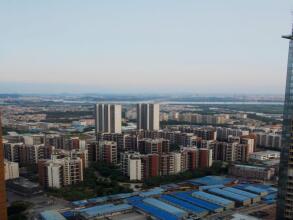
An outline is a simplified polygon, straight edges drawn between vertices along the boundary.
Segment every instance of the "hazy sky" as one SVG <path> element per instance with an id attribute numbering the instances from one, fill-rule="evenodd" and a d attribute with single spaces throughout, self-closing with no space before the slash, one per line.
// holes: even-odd
<path id="1" fill-rule="evenodd" d="M 0 4 L 0 92 L 151 92 L 240 93 L 283 93 L 284 91 L 288 45 L 288 40 L 281 39 L 280 35 L 289 33 L 291 28 L 293 1 L 289 0 L 147 0 L 91 0 L 49 0 L 45 1 L 35 0 L 2 0 Z"/>

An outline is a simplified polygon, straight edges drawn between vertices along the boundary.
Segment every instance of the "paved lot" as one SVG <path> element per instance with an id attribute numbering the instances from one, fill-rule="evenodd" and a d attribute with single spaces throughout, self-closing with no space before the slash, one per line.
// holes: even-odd
<path id="1" fill-rule="evenodd" d="M 276 204 L 271 205 L 263 204 L 257 204 L 252 206 L 246 207 L 237 208 L 230 210 L 226 211 L 222 213 L 219 213 L 208 216 L 204 219 L 209 220 L 216 220 L 220 219 L 222 220 L 231 219 L 231 216 L 236 213 L 246 214 L 246 215 L 254 212 L 257 211 L 270 209 L 274 209 L 275 205 Z"/>
<path id="2" fill-rule="evenodd" d="M 39 213 L 45 210 L 50 210 L 52 209 L 57 210 L 61 210 L 66 209 L 70 206 L 69 202 L 58 198 L 52 197 L 47 197 L 45 194 L 37 196 L 31 197 L 25 197 L 17 194 L 11 191 L 7 191 L 8 204 L 9 203 L 10 204 L 15 201 L 25 201 L 29 202 L 33 204 L 32 208 L 28 210 L 28 215 L 29 219 L 33 220 L 34 219 L 38 219 L 35 217 L 37 217 Z"/>
<path id="3" fill-rule="evenodd" d="M 136 212 L 130 212 L 132 213 L 128 213 L 115 216 L 107 218 L 110 220 L 146 220 L 147 218 L 147 217 L 143 215 Z"/>

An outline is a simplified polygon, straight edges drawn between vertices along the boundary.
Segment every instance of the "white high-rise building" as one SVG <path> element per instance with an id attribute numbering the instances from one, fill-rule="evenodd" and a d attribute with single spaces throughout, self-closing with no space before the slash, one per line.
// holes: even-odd
<path id="1" fill-rule="evenodd" d="M 125 152 L 121 153 L 121 170 L 124 175 L 129 177 L 130 180 L 142 180 L 142 168 L 141 155 L 137 152 Z"/>
<path id="2" fill-rule="evenodd" d="M 177 152 L 172 152 L 169 154 L 173 155 L 174 159 L 174 174 L 177 174 L 181 172 L 181 162 L 182 164 L 181 159 L 182 161 L 181 157 L 181 153 Z"/>
<path id="3" fill-rule="evenodd" d="M 14 179 L 19 177 L 19 167 L 18 163 L 5 160 L 4 159 L 5 173 L 5 180 Z"/>
<path id="4" fill-rule="evenodd" d="M 42 186 L 46 187 L 47 188 L 60 188 L 64 186 L 73 185 L 79 183 L 83 181 L 83 170 L 84 168 L 82 159 L 78 157 L 74 158 L 66 157 L 61 159 L 57 159 L 57 155 L 52 155 L 52 159 L 50 160 L 45 160 L 39 161 L 38 166 L 38 170 L 39 180 Z"/>
<path id="5" fill-rule="evenodd" d="M 129 160 L 128 171 L 129 175 L 129 179 L 132 180 L 141 180 L 142 178 L 142 173 L 141 168 L 142 170 L 141 159 L 139 158 L 131 157 Z"/>
<path id="6" fill-rule="evenodd" d="M 159 104 L 137 104 L 137 129 L 152 130 L 159 130 L 160 128 L 160 108 Z"/>
<path id="7" fill-rule="evenodd" d="M 63 180 L 62 179 L 62 164 L 60 163 L 49 163 L 47 167 L 48 185 L 48 187 L 53 188 L 61 188 L 63 184 L 62 185 Z"/>
<path id="8" fill-rule="evenodd" d="M 100 132 L 109 133 L 121 133 L 121 120 L 122 110 L 121 105 L 111 104 L 96 104 L 95 112 L 96 126 L 96 133 Z"/>

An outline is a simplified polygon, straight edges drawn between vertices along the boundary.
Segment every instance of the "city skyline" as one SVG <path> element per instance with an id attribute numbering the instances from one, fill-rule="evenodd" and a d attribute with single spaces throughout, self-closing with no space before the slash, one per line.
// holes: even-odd
<path id="1" fill-rule="evenodd" d="M 59 0 L 41 1 L 33 0 L 25 1 L 0 1 L 0 96 L 0 220 L 13 219 L 38 219 L 42 220 L 143 219 L 179 220 L 192 219 L 293 219 L 293 0 L 261 0 L 183 1 L 173 0 L 145 1 Z"/>
<path id="2" fill-rule="evenodd" d="M 291 20 L 290 11 L 293 5 L 290 1 L 277 2 L 273 1 L 247 1 L 240 3 L 228 0 L 224 2 L 189 2 L 161 1 L 154 4 L 130 1 L 116 4 L 106 3 L 72 2 L 69 6 L 65 1 L 42 3 L 34 1 L 30 3 L 14 2 L 3 3 L 1 8 L 0 23 L 6 29 L 0 37 L 1 41 L 5 42 L 1 48 L 0 57 L 0 93 L 15 93 L 85 92 L 113 92 L 134 93 L 138 91 L 164 93 L 172 92 L 209 93 L 278 93 L 284 93 L 285 72 L 286 68 L 283 61 L 286 57 L 287 45 L 280 38 L 281 34 L 289 32 Z"/>

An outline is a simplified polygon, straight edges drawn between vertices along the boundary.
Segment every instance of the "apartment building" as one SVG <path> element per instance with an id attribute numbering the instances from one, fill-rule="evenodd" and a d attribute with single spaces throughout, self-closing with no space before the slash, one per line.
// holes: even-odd
<path id="1" fill-rule="evenodd" d="M 119 150 L 123 150 L 125 147 L 125 136 L 127 135 L 120 133 L 98 133 L 97 136 L 97 140 L 100 141 L 112 141 L 117 143 L 117 147 Z"/>
<path id="2" fill-rule="evenodd" d="M 169 153 L 170 148 L 168 140 L 162 138 L 156 139 L 145 138 L 143 139 L 138 141 L 138 151 L 143 154 L 151 154 L 155 153 L 160 155 L 163 153 Z"/>
<path id="3" fill-rule="evenodd" d="M 214 150 L 205 148 L 189 147 L 182 147 L 181 150 L 181 170 L 183 171 L 190 170 L 194 170 L 198 168 L 206 168 L 212 166 L 213 160 L 213 151 Z"/>
<path id="4" fill-rule="evenodd" d="M 18 163 L 5 160 L 4 161 L 5 176 L 5 180 L 7 180 L 19 178 L 19 167 Z"/>
<path id="5" fill-rule="evenodd" d="M 141 156 L 138 152 L 134 152 L 129 151 L 121 153 L 121 170 L 124 175 L 130 177 L 128 178 L 132 181 L 138 180 L 138 181 L 142 180 L 143 173 L 142 172 L 142 165 Z"/>
<path id="6" fill-rule="evenodd" d="M 145 104 L 137 104 L 137 129 L 150 130 L 159 130 L 160 128 L 160 108 L 159 104 L 147 104 L 143 103 Z"/>
<path id="7" fill-rule="evenodd" d="M 52 156 L 58 159 L 61 159 L 67 157 L 73 158 L 77 158 L 77 157 L 81 159 L 82 160 L 83 168 L 88 168 L 89 162 L 89 160 L 88 149 L 69 150 L 71 151 L 60 149 L 54 149 L 51 154 L 50 157 L 51 160 Z"/>
<path id="8" fill-rule="evenodd" d="M 143 179 L 147 179 L 151 177 L 155 177 L 160 175 L 159 164 L 159 155 L 157 154 L 146 154 L 141 156 L 142 172 L 143 175 L 142 176 Z"/>
<path id="9" fill-rule="evenodd" d="M 121 128 L 122 124 L 121 120 L 122 114 L 122 109 L 121 105 L 111 104 L 96 104 L 95 108 L 96 130 L 96 135 L 100 132 L 111 133 L 121 133 Z"/>
<path id="10" fill-rule="evenodd" d="M 22 143 L 5 143 L 4 146 L 4 151 L 5 159 L 12 162 L 16 162 L 20 164 L 20 165 L 31 164 L 37 164 L 38 160 L 43 159 L 49 159 L 55 147 L 51 146 L 39 145 L 26 145 Z"/>
<path id="11" fill-rule="evenodd" d="M 282 136 L 280 134 L 270 133 L 256 133 L 256 143 L 257 147 L 271 148 L 280 149 L 281 149 L 282 141 Z"/>
<path id="12" fill-rule="evenodd" d="M 84 149 L 86 146 L 86 141 L 81 139 L 78 137 L 73 137 L 66 135 L 54 134 L 50 134 L 45 136 L 45 142 L 44 140 L 45 146 L 53 146 L 57 149 L 71 150 L 74 149 Z"/>
<path id="13" fill-rule="evenodd" d="M 237 142 L 216 142 L 212 149 L 213 151 L 213 158 L 214 160 L 227 161 L 240 161 L 244 162 L 248 161 L 249 155 L 249 145 L 245 144 L 241 144 Z"/>
<path id="14" fill-rule="evenodd" d="M 222 127 L 218 127 L 217 130 L 217 140 L 222 141 L 227 141 L 229 136 L 233 136 L 237 137 L 249 135 L 249 131 L 248 130 L 244 130 L 237 128 L 230 128 Z"/>
<path id="15" fill-rule="evenodd" d="M 97 144 L 96 155 L 96 161 L 99 161 L 104 162 L 108 164 L 117 164 L 117 143 L 112 141 L 100 141 L 98 145 Z"/>
<path id="16" fill-rule="evenodd" d="M 66 157 L 61 159 L 57 159 L 54 155 L 51 160 L 40 160 L 38 163 L 38 168 L 39 182 L 43 187 L 48 188 L 60 188 L 62 187 L 79 183 L 83 181 L 83 163 L 81 158 L 77 157 L 76 158 Z"/>

